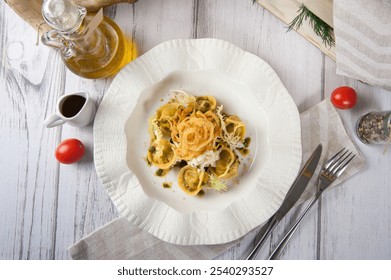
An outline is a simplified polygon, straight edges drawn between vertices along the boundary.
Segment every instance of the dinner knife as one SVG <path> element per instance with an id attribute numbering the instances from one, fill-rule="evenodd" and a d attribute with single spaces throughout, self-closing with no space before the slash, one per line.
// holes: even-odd
<path id="1" fill-rule="evenodd" d="M 322 144 L 319 144 L 306 163 L 293 183 L 288 192 L 280 207 L 274 215 L 270 219 L 266 231 L 246 259 L 247 260 L 253 260 L 257 255 L 260 249 L 263 245 L 266 240 L 276 226 L 295 204 L 301 196 L 313 175 L 315 171 L 319 161 L 322 151 Z"/>

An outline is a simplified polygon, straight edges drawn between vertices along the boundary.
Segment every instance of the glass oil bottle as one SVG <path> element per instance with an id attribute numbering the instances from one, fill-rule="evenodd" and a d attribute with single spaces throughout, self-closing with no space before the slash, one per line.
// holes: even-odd
<path id="1" fill-rule="evenodd" d="M 85 8 L 74 4 L 69 0 L 44 0 L 42 7 L 42 14 L 45 20 L 53 29 L 43 35 L 41 39 L 45 45 L 59 49 L 63 60 L 67 67 L 75 74 L 85 78 L 95 79 L 108 77 L 116 74 L 119 70 L 136 57 L 137 51 L 134 42 L 126 37 L 116 23 L 108 17 L 102 15 L 102 20 L 95 23 L 97 16 L 92 15 L 88 15 Z"/>

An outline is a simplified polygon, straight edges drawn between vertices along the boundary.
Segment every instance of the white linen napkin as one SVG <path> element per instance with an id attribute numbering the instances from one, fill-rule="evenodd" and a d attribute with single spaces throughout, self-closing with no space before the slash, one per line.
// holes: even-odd
<path id="1" fill-rule="evenodd" d="M 343 75 L 357 79 L 372 85 L 379 86 L 391 91 L 391 1 L 387 0 L 334 0 L 333 12 L 334 22 L 334 30 L 336 42 L 336 56 L 337 74 Z"/>
<path id="2" fill-rule="evenodd" d="M 124 218 L 120 217 L 98 230 L 85 237 L 69 248 L 70 256 L 74 259 L 180 259 L 212 259 L 218 256 L 236 244 L 239 240 L 233 241 L 228 243 L 215 245 L 204 245 L 184 246 L 167 243 L 132 225 L 129 221 Z M 331 104 L 329 100 L 324 100 L 319 104 L 300 114 L 302 130 L 303 160 L 302 166 L 319 143 L 323 143 L 323 150 L 317 173 L 324 162 L 343 147 L 346 147 L 357 154 L 343 175 L 334 183 L 332 187 L 352 176 L 360 170 L 364 166 L 365 162 L 362 156 L 350 138 L 336 110 Z M 297 204 L 304 202 L 314 194 L 316 187 L 316 177 L 314 175 L 305 192 Z M 260 226 L 254 230 L 259 230 Z"/>

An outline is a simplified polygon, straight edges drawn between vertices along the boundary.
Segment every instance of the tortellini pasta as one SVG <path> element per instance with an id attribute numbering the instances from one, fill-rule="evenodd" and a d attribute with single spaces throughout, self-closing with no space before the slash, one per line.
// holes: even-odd
<path id="1" fill-rule="evenodd" d="M 154 115 L 149 120 L 150 143 L 147 155 L 148 162 L 160 170 L 159 174 L 165 174 L 176 166 L 181 166 L 178 175 L 178 184 L 180 189 L 187 194 L 193 196 L 199 194 L 205 186 L 219 191 L 226 189 L 225 179 L 233 178 L 238 175 L 240 163 L 239 157 L 234 150 L 243 149 L 246 135 L 246 126 L 238 116 L 223 113 L 223 106 L 218 104 L 215 98 L 209 95 L 195 97 L 181 90 L 177 90 L 169 102 L 159 107 Z"/>
<path id="2" fill-rule="evenodd" d="M 234 135 L 234 137 L 238 137 L 242 142 L 244 140 L 246 132 L 246 128 L 244 124 L 240 119 L 239 117 L 235 116 L 230 116 L 225 119 L 225 125 L 227 132 Z"/>
<path id="3" fill-rule="evenodd" d="M 203 185 L 207 183 L 209 175 L 204 171 L 200 171 L 196 168 L 188 165 L 186 166 L 181 168 L 179 172 L 178 179 L 178 183 L 180 188 L 187 194 L 193 196 L 197 194 L 201 191 Z"/>
<path id="4" fill-rule="evenodd" d="M 158 125 L 162 132 L 164 136 L 169 136 L 171 135 L 171 131 L 174 124 L 174 118 L 176 113 L 179 106 L 179 104 L 177 103 L 167 103 L 159 108 L 156 113 L 156 120 L 158 124 Z"/>
<path id="5" fill-rule="evenodd" d="M 155 141 L 151 143 L 150 148 L 149 146 L 147 157 L 149 162 L 160 169 L 168 169 L 172 167 L 173 163 L 175 163 L 176 159 L 173 145 L 168 141 L 164 139 L 159 139 L 161 140 L 155 140 Z"/>
<path id="6" fill-rule="evenodd" d="M 198 106 L 198 108 L 197 109 L 204 113 L 208 111 L 212 111 L 216 109 L 217 104 L 216 99 L 212 96 L 201 96 L 196 98 L 196 102 Z"/>
<path id="7" fill-rule="evenodd" d="M 218 178 L 222 178 L 227 179 L 232 177 L 236 175 L 237 174 L 238 166 L 238 162 L 236 159 L 236 155 L 229 148 L 225 147 L 223 147 L 220 151 L 220 159 L 216 161 L 216 166 L 213 168 L 211 168 L 213 174 L 214 173 Z"/>

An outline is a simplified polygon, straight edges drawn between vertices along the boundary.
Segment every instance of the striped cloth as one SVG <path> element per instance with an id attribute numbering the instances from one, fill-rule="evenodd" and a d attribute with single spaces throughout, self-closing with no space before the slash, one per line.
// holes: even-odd
<path id="1" fill-rule="evenodd" d="M 69 252 L 72 259 L 94 259 L 92 260 L 127 259 L 137 260 L 146 259 L 172 259 L 186 260 L 193 259 L 197 260 L 204 259 L 212 259 L 238 244 L 244 237 L 226 244 L 183 246 L 167 243 L 132 225 L 129 221 L 124 218 L 120 217 L 100 229 L 85 237 L 69 248 Z M 322 156 L 319 163 L 324 162 L 343 147 L 345 147 L 357 154 L 354 160 L 350 163 L 349 167 L 333 184 L 330 188 L 334 187 L 338 184 L 349 178 L 358 172 L 364 167 L 365 161 L 357 148 L 351 140 L 335 108 L 331 105 L 330 101 L 327 99 L 306 111 L 300 114 L 302 133 L 303 159 L 302 166 L 309 157 L 318 144 L 322 142 L 323 148 Z M 300 199 L 297 204 L 303 203 L 314 195 L 316 188 L 316 176 L 313 176 L 306 190 Z M 243 259 L 247 256 L 251 249 L 250 247 L 244 249 L 240 258 Z M 257 231 L 263 232 L 264 228 L 257 227 L 251 234 L 254 236 Z M 321 166 L 320 163 L 315 173 L 319 173 Z"/>
<path id="2" fill-rule="evenodd" d="M 372 85 L 382 87 L 391 91 L 391 0 L 334 0 L 333 15 L 334 13 L 334 28 L 336 43 L 336 54 L 337 74 L 343 75 L 357 79 Z"/>

